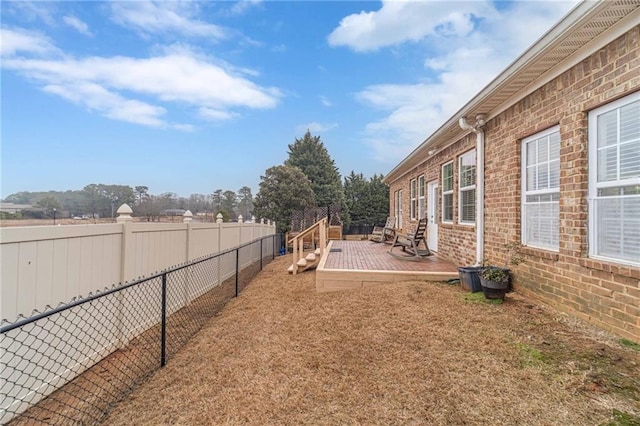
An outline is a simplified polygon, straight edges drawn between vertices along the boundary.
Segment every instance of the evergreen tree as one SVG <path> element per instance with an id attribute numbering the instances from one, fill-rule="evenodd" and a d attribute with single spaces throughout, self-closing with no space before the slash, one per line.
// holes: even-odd
<path id="1" fill-rule="evenodd" d="M 145 199 L 149 197 L 148 190 L 150 189 L 146 186 L 135 186 L 134 188 L 134 192 L 136 196 L 136 204 L 142 204 Z"/>
<path id="2" fill-rule="evenodd" d="M 311 207 L 315 207 L 315 197 L 309 180 L 299 168 L 286 165 L 270 167 L 261 178 L 259 189 L 254 205 L 255 216 L 276 221 L 278 232 L 285 232 L 289 230 L 291 215 L 292 211 L 301 210 Z"/>
<path id="3" fill-rule="evenodd" d="M 222 189 L 216 189 L 212 195 L 212 207 L 214 215 L 215 215 L 221 211 L 222 207 L 222 193 L 223 193 Z"/>
<path id="4" fill-rule="evenodd" d="M 370 202 L 370 216 L 371 214 L 370 222 L 371 224 L 384 225 L 385 222 L 390 210 L 389 188 L 383 181 L 384 176 L 381 173 L 380 175 L 374 174 L 369 182 Z"/>
<path id="5" fill-rule="evenodd" d="M 289 158 L 284 162 L 288 166 L 298 167 L 307 177 L 311 183 L 311 187 L 315 195 L 315 201 L 318 206 L 326 206 L 334 204 L 344 207 L 345 203 L 344 194 L 341 177 L 335 164 L 324 145 L 321 141 L 319 136 L 312 136 L 308 130 L 302 139 L 297 138 L 293 144 L 288 145 L 289 150 L 288 152 Z"/>
<path id="6" fill-rule="evenodd" d="M 355 225 L 377 225 L 384 224 L 388 215 L 389 207 L 389 188 L 382 182 L 383 176 L 375 174 L 370 180 L 365 179 L 362 174 L 356 174 L 352 171 L 350 175 L 345 178 L 344 186 L 346 201 L 351 217 L 351 223 Z"/>
<path id="7" fill-rule="evenodd" d="M 253 212 L 253 198 L 251 188 L 244 186 L 238 191 L 238 197 L 239 199 L 237 208 L 239 213 L 243 216 L 244 220 L 246 221 L 250 219 Z"/>
<path id="8" fill-rule="evenodd" d="M 350 224 L 359 225 L 371 224 L 369 221 L 369 202 L 370 194 L 368 181 L 363 177 L 362 173 L 356 175 L 353 171 L 345 178 L 344 185 L 344 189 L 346 201 L 346 204 L 350 214 Z"/>
<path id="9" fill-rule="evenodd" d="M 230 219 L 235 220 L 237 216 L 236 213 L 237 202 L 237 198 L 236 193 L 230 190 L 227 190 L 222 194 L 221 211 L 226 213 Z"/>

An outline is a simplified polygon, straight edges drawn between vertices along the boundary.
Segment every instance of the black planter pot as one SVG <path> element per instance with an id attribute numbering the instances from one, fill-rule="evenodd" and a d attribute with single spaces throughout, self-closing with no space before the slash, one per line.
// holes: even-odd
<path id="1" fill-rule="evenodd" d="M 504 300 L 506 294 L 510 289 L 510 270 L 502 268 L 490 267 L 496 269 L 500 269 L 506 274 L 504 279 L 500 281 L 487 280 L 480 276 L 480 281 L 483 293 L 487 299 L 500 299 Z"/>

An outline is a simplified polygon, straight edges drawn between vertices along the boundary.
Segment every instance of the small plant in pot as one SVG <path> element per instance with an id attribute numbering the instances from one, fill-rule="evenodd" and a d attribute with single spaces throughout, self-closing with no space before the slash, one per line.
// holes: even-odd
<path id="1" fill-rule="evenodd" d="M 507 268 L 508 264 L 517 265 L 524 262 L 524 258 L 518 253 L 522 245 L 515 243 L 505 245 L 507 252 L 505 257 L 505 261 L 502 267 L 491 265 L 485 266 L 480 273 L 480 281 L 484 295 L 488 299 L 503 299 L 509 290 L 510 284 L 510 269 Z"/>

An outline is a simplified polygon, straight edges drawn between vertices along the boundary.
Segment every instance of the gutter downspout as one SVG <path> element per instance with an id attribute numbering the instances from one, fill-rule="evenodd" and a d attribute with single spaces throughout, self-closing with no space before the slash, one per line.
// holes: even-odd
<path id="1" fill-rule="evenodd" d="M 477 214 L 476 223 L 476 266 L 483 265 L 484 257 L 484 180 L 485 182 L 484 163 L 485 139 L 484 126 L 486 122 L 484 114 L 478 114 L 474 126 L 468 123 L 466 117 L 459 118 L 459 126 L 464 130 L 473 131 L 476 135 L 476 168 L 477 172 L 476 193 L 476 210 Z"/>

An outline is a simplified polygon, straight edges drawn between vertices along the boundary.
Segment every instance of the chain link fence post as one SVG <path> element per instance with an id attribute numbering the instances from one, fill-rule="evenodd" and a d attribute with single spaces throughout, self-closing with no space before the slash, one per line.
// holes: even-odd
<path id="1" fill-rule="evenodd" d="M 238 297 L 239 293 L 239 263 L 240 249 L 238 248 L 235 250 L 236 254 L 235 275 L 235 297 Z"/>
<path id="2" fill-rule="evenodd" d="M 166 316 L 167 308 L 166 310 L 167 288 L 167 274 L 166 272 L 162 274 L 161 300 L 161 354 L 160 363 L 161 367 L 164 367 L 166 363 Z"/>

